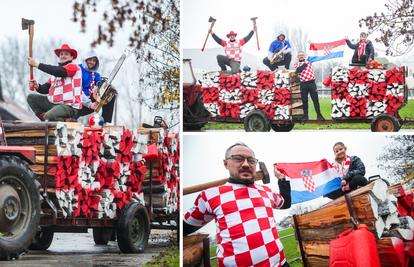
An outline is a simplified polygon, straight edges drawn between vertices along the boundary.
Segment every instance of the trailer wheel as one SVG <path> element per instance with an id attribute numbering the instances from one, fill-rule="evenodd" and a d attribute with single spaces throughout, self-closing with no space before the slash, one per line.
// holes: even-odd
<path id="1" fill-rule="evenodd" d="M 381 114 L 376 117 L 372 120 L 371 127 L 371 131 L 374 132 L 398 132 L 400 128 L 400 126 L 398 120 L 393 116 L 389 114 Z"/>
<path id="2" fill-rule="evenodd" d="M 295 124 L 296 123 L 293 123 L 289 124 L 271 124 L 272 129 L 276 132 L 289 132 L 294 128 Z"/>
<path id="3" fill-rule="evenodd" d="M 112 234 L 112 229 L 104 228 L 93 228 L 93 236 L 95 244 L 102 245 L 107 245 L 111 238 Z"/>
<path id="4" fill-rule="evenodd" d="M 29 246 L 29 250 L 47 250 L 50 246 L 52 243 L 54 236 L 54 232 L 44 232 L 40 231 L 35 235 L 34 242 Z"/>
<path id="5" fill-rule="evenodd" d="M 118 219 L 117 230 L 117 234 L 118 246 L 123 253 L 136 253 L 143 252 L 147 246 L 150 233 L 150 223 L 148 213 L 145 207 L 138 203 L 132 203 L 125 205 L 120 214 Z"/>
<path id="6" fill-rule="evenodd" d="M 254 110 L 250 112 L 249 112 L 244 121 L 244 125 L 246 133 L 247 132 L 269 132 L 270 130 L 270 120 L 267 114 L 262 111 L 258 110 Z"/>
<path id="7" fill-rule="evenodd" d="M 10 260 L 14 258 L 18 259 L 21 253 L 26 252 L 37 232 L 40 219 L 39 187 L 35 180 L 35 173 L 29 168 L 27 163 L 23 164 L 18 157 L 10 156 L 2 156 L 0 159 L 0 234 L 0 260 Z"/>

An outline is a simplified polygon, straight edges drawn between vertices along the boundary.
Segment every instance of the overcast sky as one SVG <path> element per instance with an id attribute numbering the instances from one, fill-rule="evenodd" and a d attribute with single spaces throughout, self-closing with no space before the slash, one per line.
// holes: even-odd
<path id="1" fill-rule="evenodd" d="M 366 168 L 366 178 L 377 174 L 386 179 L 386 174 L 378 169 L 376 160 L 385 145 L 392 140 L 381 133 L 348 133 L 331 131 L 330 133 L 237 133 L 233 134 L 225 133 L 212 134 L 184 135 L 183 139 L 182 160 L 183 158 L 182 178 L 183 188 L 224 178 L 228 178 L 228 170 L 224 169 L 223 161 L 225 150 L 231 145 L 238 141 L 244 142 L 254 151 L 257 158 L 265 163 L 271 178 L 270 188 L 278 191 L 277 181 L 273 174 L 273 163 L 287 162 L 291 163 L 317 161 L 325 158 L 332 163 L 334 159 L 332 147 L 336 142 L 341 141 L 348 147 L 348 155 L 358 155 L 364 163 Z M 195 193 L 183 197 L 182 211 L 184 215 L 192 206 L 199 193 Z M 213 221 L 207 226 L 200 231 L 215 235 L 215 227 Z M 278 221 L 289 215 L 289 210 L 281 210 L 276 212 Z M 307 205 L 318 205 L 328 199 L 320 198 L 315 201 L 303 203 Z"/>
<path id="2" fill-rule="evenodd" d="M 226 35 L 231 31 L 237 32 L 237 38 L 243 38 L 253 29 L 252 17 L 258 17 L 257 21 L 260 51 L 257 48 L 256 35 L 242 49 L 258 57 L 265 57 L 273 39 L 273 35 L 283 29 L 279 26 L 282 22 L 288 25 L 300 26 L 309 33 L 309 38 L 315 43 L 338 41 L 347 35 L 350 39 L 358 39 L 360 32 L 366 31 L 366 27 L 360 28 L 358 23 L 359 19 L 385 11 L 386 0 L 350 0 L 346 1 L 316 0 L 311 1 L 303 0 L 258 0 L 254 1 L 246 0 L 213 0 L 209 1 L 201 0 L 182 0 L 183 6 L 182 18 L 183 36 L 182 40 L 183 48 L 202 48 L 209 28 L 212 24 L 207 21 L 211 15 L 216 21 L 213 31 L 222 39 L 227 39 Z M 206 48 L 220 47 L 210 36 L 206 44 Z M 344 58 L 352 57 L 352 51 L 346 47 Z M 373 40 L 373 35 L 367 38 Z"/>

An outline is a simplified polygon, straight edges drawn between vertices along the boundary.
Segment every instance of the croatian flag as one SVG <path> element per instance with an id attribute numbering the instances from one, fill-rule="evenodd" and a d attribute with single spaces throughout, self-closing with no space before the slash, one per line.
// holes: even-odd
<path id="1" fill-rule="evenodd" d="M 330 59 L 334 58 L 343 57 L 345 47 L 346 39 L 342 40 L 328 43 L 312 43 L 310 46 L 310 50 L 308 53 L 308 59 L 306 59 L 310 62 L 313 62 Z"/>
<path id="2" fill-rule="evenodd" d="M 303 163 L 275 163 L 278 170 L 286 176 L 290 178 L 292 204 L 295 204 L 311 200 L 319 197 L 341 188 L 341 178 L 330 163 L 326 160 Z"/>

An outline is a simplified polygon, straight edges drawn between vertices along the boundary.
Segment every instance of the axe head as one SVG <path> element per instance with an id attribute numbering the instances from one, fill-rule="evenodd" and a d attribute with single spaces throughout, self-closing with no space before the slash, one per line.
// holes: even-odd
<path id="1" fill-rule="evenodd" d="M 265 164 L 264 162 L 259 162 L 259 166 L 261 171 L 262 171 L 263 175 L 263 179 L 262 180 L 263 184 L 269 184 L 270 182 L 270 177 Z"/>
<path id="2" fill-rule="evenodd" d="M 34 20 L 30 20 L 22 18 L 22 30 L 25 30 L 29 28 L 29 25 L 34 25 L 35 21 L 34 23 Z"/>
<path id="3" fill-rule="evenodd" d="M 210 16 L 209 20 L 208 21 L 208 22 L 212 22 L 217 20 L 215 19 L 214 18 Z"/>
<path id="4" fill-rule="evenodd" d="M 253 21 L 257 19 L 258 19 L 258 17 L 254 17 L 250 19 L 253 20 Z"/>

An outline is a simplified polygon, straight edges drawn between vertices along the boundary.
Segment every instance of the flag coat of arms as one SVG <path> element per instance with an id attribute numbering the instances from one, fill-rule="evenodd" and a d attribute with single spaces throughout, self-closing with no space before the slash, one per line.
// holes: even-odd
<path id="1" fill-rule="evenodd" d="M 290 179 L 291 191 L 291 198 L 292 204 L 295 204 L 311 200 L 317 198 L 341 188 L 341 178 L 330 163 L 326 160 L 303 163 L 276 163 L 278 170 Z"/>
<path id="2" fill-rule="evenodd" d="M 337 41 L 328 43 L 312 43 L 310 46 L 308 54 L 308 59 L 306 59 L 310 62 L 315 62 L 334 58 L 343 57 L 346 41 L 346 39 L 345 39 Z"/>

